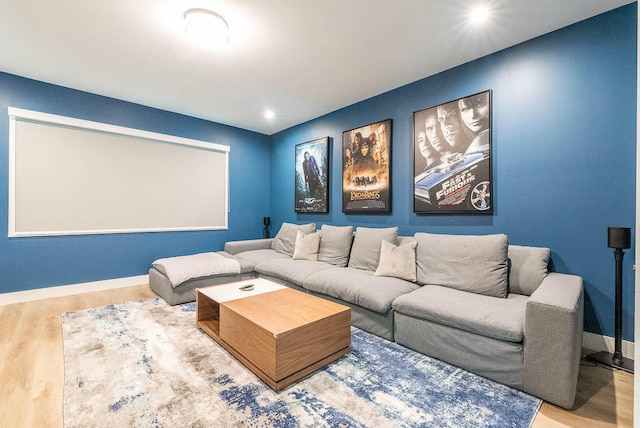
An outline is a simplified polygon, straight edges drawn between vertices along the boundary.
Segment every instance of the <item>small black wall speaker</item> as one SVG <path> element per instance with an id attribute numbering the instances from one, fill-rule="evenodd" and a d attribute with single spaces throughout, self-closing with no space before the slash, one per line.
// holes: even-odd
<path id="1" fill-rule="evenodd" d="M 270 217 L 265 217 L 263 218 L 264 226 L 269 226 L 270 224 Z"/>
<path id="2" fill-rule="evenodd" d="M 631 245 L 631 228 L 615 227 L 608 227 L 608 247 L 611 248 L 628 249 Z"/>

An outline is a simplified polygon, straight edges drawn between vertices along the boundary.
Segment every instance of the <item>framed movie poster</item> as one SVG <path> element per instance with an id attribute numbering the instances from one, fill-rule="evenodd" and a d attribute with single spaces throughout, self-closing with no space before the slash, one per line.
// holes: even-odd
<path id="1" fill-rule="evenodd" d="M 329 137 L 325 137 L 296 145 L 295 150 L 295 212 L 302 213 L 328 213 L 328 189 L 329 185 L 328 180 L 329 175 L 328 170 L 329 165 L 328 161 L 329 157 Z"/>
<path id="2" fill-rule="evenodd" d="M 343 132 L 342 156 L 343 160 L 342 189 L 343 213 L 389 213 L 391 209 L 391 175 L 390 171 L 391 159 L 391 118 L 383 121 L 375 123 L 355 129 Z"/>
<path id="3" fill-rule="evenodd" d="M 414 113 L 414 212 L 419 213 L 460 213 L 464 214 L 481 213 L 492 213 L 493 208 L 492 193 L 492 161 L 491 106 L 492 92 L 489 90 L 422 110 Z"/>

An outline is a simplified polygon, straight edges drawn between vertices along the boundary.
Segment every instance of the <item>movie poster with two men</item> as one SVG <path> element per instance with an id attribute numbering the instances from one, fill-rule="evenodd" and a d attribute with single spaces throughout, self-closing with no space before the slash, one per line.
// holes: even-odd
<path id="1" fill-rule="evenodd" d="M 344 213 L 387 213 L 391 212 L 391 118 L 383 121 L 343 132 L 343 177 L 342 188 Z"/>

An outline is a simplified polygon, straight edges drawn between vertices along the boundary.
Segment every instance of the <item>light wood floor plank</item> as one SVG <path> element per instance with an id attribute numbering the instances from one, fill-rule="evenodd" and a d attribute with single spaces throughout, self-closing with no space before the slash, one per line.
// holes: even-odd
<path id="1" fill-rule="evenodd" d="M 44 427 L 58 428 L 63 426 L 63 393 L 64 375 L 61 314 L 106 305 L 155 297 L 153 291 L 146 285 L 114 289 L 37 301 L 0 306 L 0 398 L 0 426 L 9 428 Z M 583 361 L 580 371 L 576 404 L 570 412 L 545 402 L 533 423 L 533 428 L 578 427 L 633 427 L 633 375 L 599 366 Z"/>

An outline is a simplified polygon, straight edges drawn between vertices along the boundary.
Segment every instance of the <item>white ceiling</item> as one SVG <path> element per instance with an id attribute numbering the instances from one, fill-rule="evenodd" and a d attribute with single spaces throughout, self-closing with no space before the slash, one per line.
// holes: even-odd
<path id="1" fill-rule="evenodd" d="M 338 109 L 532 38 L 629 3 L 634 0 L 288 0 L 0 0 L 0 71 L 6 72 L 264 133 L 271 134 Z M 230 25 L 230 42 L 224 50 L 207 50 L 191 43 L 184 34 L 182 18 L 185 11 L 194 7 L 207 8 L 224 16 Z M 494 14 L 489 22 L 481 27 L 471 25 L 467 19 L 468 7 L 480 1 L 487 3 Z M 275 112 L 276 116 L 271 122 L 262 116 L 267 107 Z"/>

